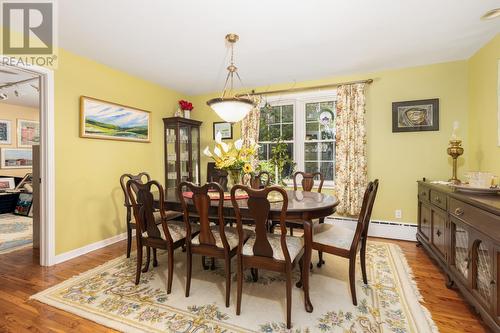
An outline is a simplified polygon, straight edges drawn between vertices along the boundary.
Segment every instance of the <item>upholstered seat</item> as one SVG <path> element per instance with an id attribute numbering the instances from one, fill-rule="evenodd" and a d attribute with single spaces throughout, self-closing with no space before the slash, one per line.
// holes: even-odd
<path id="1" fill-rule="evenodd" d="M 226 237 L 229 247 L 230 250 L 238 246 L 239 238 L 238 233 L 236 228 L 230 227 L 225 227 L 225 229 L 224 229 Z M 224 248 L 220 234 L 219 230 L 219 226 L 213 226 L 212 225 L 211 230 L 216 242 L 216 246 L 219 248 Z M 199 234 L 192 239 L 191 243 L 194 245 L 199 245 L 200 243 L 199 238 Z M 250 233 L 249 232 L 245 230 L 246 234 Z"/>
<path id="2" fill-rule="evenodd" d="M 166 224 L 168 225 L 168 229 L 174 243 L 177 241 L 182 239 L 186 237 L 186 226 L 184 222 L 178 221 L 170 221 Z M 191 233 L 193 234 L 198 232 L 199 230 L 199 226 L 195 224 L 191 224 Z M 162 226 L 160 225 L 159 224 L 158 228 L 160 232 L 161 236 L 162 239 L 166 240 L 166 237 Z M 143 232 L 143 237 L 148 237 L 147 232 Z"/>
<path id="3" fill-rule="evenodd" d="M 320 243 L 325 245 L 343 249 L 348 250 L 350 249 L 355 235 L 355 229 L 351 229 L 341 226 L 324 223 L 315 225 L 313 231 L 313 241 L 316 243 Z"/>
<path id="4" fill-rule="evenodd" d="M 286 236 L 286 242 L 290 257 L 290 260 L 293 261 L 303 248 L 303 239 L 298 237 Z M 281 245 L 281 235 L 273 234 L 267 234 L 267 238 L 273 250 L 273 258 L 277 260 L 283 261 L 285 260 L 283 252 Z M 250 256 L 254 255 L 253 251 L 253 247 L 256 239 L 253 234 L 244 245 L 242 251 L 243 255 Z"/>
<path id="5" fill-rule="evenodd" d="M 165 216 L 167 220 L 171 220 L 179 217 L 183 215 L 181 212 L 171 211 L 165 211 Z M 160 224 L 161 222 L 161 216 L 160 211 L 156 211 L 153 213 L 156 224 Z M 132 217 L 130 222 L 136 224 L 135 217 Z"/>

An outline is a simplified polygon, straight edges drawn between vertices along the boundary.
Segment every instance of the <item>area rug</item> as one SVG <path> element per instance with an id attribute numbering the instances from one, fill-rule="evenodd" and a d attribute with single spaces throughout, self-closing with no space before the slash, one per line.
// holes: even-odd
<path id="1" fill-rule="evenodd" d="M 252 282 L 249 271 L 243 287 L 242 310 L 240 317 L 235 314 L 236 292 L 236 277 L 233 272 L 231 306 L 226 309 L 224 298 L 225 292 L 223 264 L 217 261 L 215 270 L 203 271 L 200 256 L 195 256 L 193 262 L 193 275 L 190 297 L 185 298 L 185 253 L 176 251 L 173 287 L 171 295 L 166 295 L 166 257 L 163 253 L 159 258 L 160 265 L 143 274 L 139 286 L 134 286 L 135 258 L 120 257 L 92 270 L 70 279 L 33 296 L 34 299 L 80 316 L 117 330 L 128 332 L 356 332 L 382 333 L 386 332 L 399 333 L 414 332 L 425 333 L 438 331 L 428 312 L 420 303 L 421 298 L 405 258 L 397 245 L 370 241 L 367 249 L 368 285 L 363 284 L 359 267 L 357 274 L 358 307 L 352 305 L 348 284 L 348 264 L 346 260 L 325 254 L 326 265 L 319 269 L 314 267 L 310 280 L 311 286 L 311 300 L 314 306 L 314 313 L 306 313 L 302 290 L 293 286 L 292 329 L 287 331 L 285 323 L 285 282 L 281 275 L 260 270 L 258 282 Z M 294 279 L 298 280 L 299 272 L 294 271 Z"/>
<path id="2" fill-rule="evenodd" d="M 32 245 L 33 229 L 32 217 L 28 217 L 11 214 L 0 214 L 0 254 L 11 252 Z"/>

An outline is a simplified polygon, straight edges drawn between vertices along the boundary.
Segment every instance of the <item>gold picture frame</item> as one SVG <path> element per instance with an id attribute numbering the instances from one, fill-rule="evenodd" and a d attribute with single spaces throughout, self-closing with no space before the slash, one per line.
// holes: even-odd
<path id="1" fill-rule="evenodd" d="M 80 96 L 80 138 L 86 138 L 108 140 L 126 141 L 147 143 L 151 143 L 151 112 L 141 109 L 120 104 L 99 99 L 86 96 Z"/>

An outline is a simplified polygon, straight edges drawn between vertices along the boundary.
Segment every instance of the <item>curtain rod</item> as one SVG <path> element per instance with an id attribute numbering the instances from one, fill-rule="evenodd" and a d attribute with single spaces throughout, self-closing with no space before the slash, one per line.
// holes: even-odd
<path id="1" fill-rule="evenodd" d="M 34 77 L 32 78 L 31 78 L 15 82 L 6 83 L 6 84 L 0 86 L 0 90 L 1 89 L 12 86 L 25 83 L 36 79 L 39 79 L 39 77 Z"/>
<path id="2" fill-rule="evenodd" d="M 308 87 L 296 88 L 273 90 L 262 92 L 257 92 L 254 90 L 247 94 L 241 94 L 235 95 L 238 97 L 250 95 L 251 96 L 258 96 L 272 94 L 297 92 L 311 90 L 330 88 L 334 88 L 341 85 L 361 83 L 371 84 L 373 81 L 373 79 L 367 79 L 365 80 L 361 80 L 353 81 L 322 85 Z"/>

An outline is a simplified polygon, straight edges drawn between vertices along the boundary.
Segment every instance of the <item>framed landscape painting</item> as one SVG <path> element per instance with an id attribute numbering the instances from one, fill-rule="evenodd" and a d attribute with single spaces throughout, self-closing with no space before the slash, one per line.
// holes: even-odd
<path id="1" fill-rule="evenodd" d="M 425 100 L 419 100 L 399 102 L 394 102 L 392 105 L 392 132 L 439 131 L 439 99 L 427 99 Z"/>
<path id="2" fill-rule="evenodd" d="M 18 119 L 17 122 L 17 142 L 18 147 L 30 147 L 33 145 L 40 145 L 40 126 L 38 121 Z"/>
<path id="3" fill-rule="evenodd" d="M 143 110 L 114 103 L 84 96 L 80 96 L 80 137 L 87 138 L 143 142 L 150 142 L 151 132 L 151 121 L 150 112 Z"/>
<path id="4" fill-rule="evenodd" d="M 1 148 L 1 154 L 0 167 L 3 169 L 28 169 L 33 167 L 32 149 L 5 148 Z"/>

